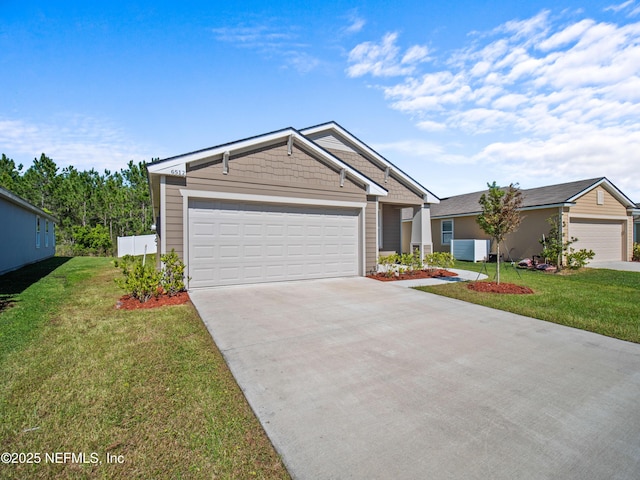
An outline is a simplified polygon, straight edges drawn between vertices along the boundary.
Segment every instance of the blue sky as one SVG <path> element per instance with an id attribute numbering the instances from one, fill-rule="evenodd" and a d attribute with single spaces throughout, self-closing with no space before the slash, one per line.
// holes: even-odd
<path id="1" fill-rule="evenodd" d="M 635 202 L 640 202 L 640 0 L 616 1 L 430 1 L 290 2 L 286 1 L 206 2 L 43 2 L 0 0 L 0 152 L 27 166 L 44 151 L 60 166 L 118 170 L 129 162 L 167 157 L 291 126 L 300 129 L 334 119 L 440 197 L 480 190 L 495 179 L 501 185 L 517 182 L 524 188 L 605 175 Z"/>

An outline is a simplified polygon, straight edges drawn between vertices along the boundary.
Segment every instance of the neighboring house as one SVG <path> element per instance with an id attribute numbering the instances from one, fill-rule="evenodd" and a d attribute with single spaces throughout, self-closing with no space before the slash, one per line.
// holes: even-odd
<path id="1" fill-rule="evenodd" d="M 147 166 L 158 237 L 159 255 L 174 249 L 186 264 L 189 288 L 342 276 L 364 275 L 376 269 L 379 251 L 408 251 L 417 248 L 426 253 L 432 251 L 430 205 L 439 202 L 438 198 L 390 162 L 336 123 L 332 122 L 301 130 L 289 128 L 154 162 Z"/>
<path id="2" fill-rule="evenodd" d="M 608 180 L 604 177 L 523 190 L 522 222 L 517 231 L 507 236 L 505 243 L 508 251 L 504 258 L 516 260 L 541 254 L 542 246 L 539 241 L 549 232 L 550 226 L 546 220 L 554 215 L 557 219 L 561 214 L 564 239 L 574 237 L 579 240 L 570 246 L 576 249 L 592 249 L 596 255 L 594 260 L 631 260 L 633 235 L 633 215 L 638 213 L 636 205 Z M 489 239 L 475 221 L 481 210 L 479 200 L 484 191 L 461 195 L 443 199 L 439 204 L 433 206 L 431 212 L 435 251 L 449 251 L 451 239 Z"/>
<path id="3" fill-rule="evenodd" d="M 0 186 L 0 218 L 3 224 L 3 233 L 0 237 L 0 274 L 17 269 L 23 266 L 54 256 L 55 252 L 55 225 L 57 221 L 54 217 L 29 203 L 25 200 Z"/>

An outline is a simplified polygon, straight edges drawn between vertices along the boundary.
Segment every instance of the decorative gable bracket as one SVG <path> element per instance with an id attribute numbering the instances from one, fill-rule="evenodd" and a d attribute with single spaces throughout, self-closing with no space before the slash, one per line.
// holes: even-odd
<path id="1" fill-rule="evenodd" d="M 223 159 L 222 166 L 223 164 L 223 169 L 222 173 L 226 176 L 229 172 L 229 160 L 230 152 L 226 150 L 223 154 Z"/>
<path id="2" fill-rule="evenodd" d="M 292 155 L 293 151 L 293 141 L 294 137 L 293 134 L 290 134 L 288 139 L 287 146 L 287 153 L 290 157 Z"/>

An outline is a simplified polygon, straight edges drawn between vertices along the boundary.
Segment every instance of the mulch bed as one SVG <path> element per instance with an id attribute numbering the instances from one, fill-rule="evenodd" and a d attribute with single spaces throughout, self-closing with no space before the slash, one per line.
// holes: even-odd
<path id="1" fill-rule="evenodd" d="M 180 292 L 171 297 L 167 295 L 162 295 L 156 298 L 153 297 L 146 302 L 142 303 L 137 299 L 133 298 L 129 295 L 125 295 L 120 298 L 115 307 L 116 309 L 131 310 L 155 308 L 168 305 L 178 305 L 183 304 L 189 301 L 189 297 L 188 292 Z"/>
<path id="2" fill-rule="evenodd" d="M 408 271 L 401 275 L 388 277 L 385 273 L 379 273 L 368 275 L 369 278 L 371 278 L 382 281 L 388 281 L 407 280 L 414 279 L 437 278 L 459 276 L 455 273 L 442 269 L 437 269 L 432 271 L 426 270 L 420 270 Z"/>
<path id="3" fill-rule="evenodd" d="M 527 287 L 522 286 L 509 283 L 502 283 L 498 284 L 494 282 L 472 282 L 467 285 L 467 288 L 478 292 L 508 294 L 534 294 L 533 290 Z"/>

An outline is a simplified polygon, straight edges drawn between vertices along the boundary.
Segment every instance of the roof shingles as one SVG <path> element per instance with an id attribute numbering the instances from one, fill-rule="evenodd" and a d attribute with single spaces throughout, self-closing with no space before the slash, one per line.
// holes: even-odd
<path id="1" fill-rule="evenodd" d="M 572 198 L 604 179 L 604 177 L 595 178 L 554 185 L 522 190 L 523 198 L 523 204 L 522 208 L 529 208 L 556 205 L 568 202 Z M 488 190 L 460 195 L 441 199 L 440 203 L 431 206 L 431 217 L 442 217 L 479 214 L 481 211 L 479 200 L 482 194 L 487 192 Z"/>

